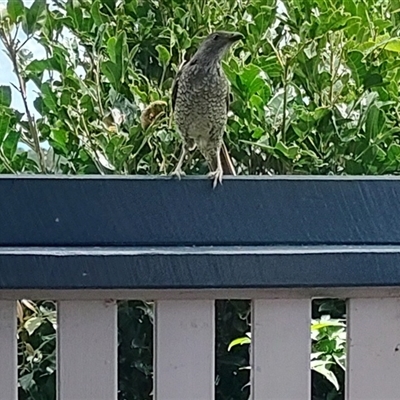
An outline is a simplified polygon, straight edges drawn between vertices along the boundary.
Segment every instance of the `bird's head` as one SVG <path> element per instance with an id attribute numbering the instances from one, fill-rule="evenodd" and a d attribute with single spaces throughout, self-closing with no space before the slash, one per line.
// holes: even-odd
<path id="1" fill-rule="evenodd" d="M 204 39 L 194 57 L 199 61 L 210 62 L 219 62 L 232 45 L 245 37 L 242 34 L 235 32 L 218 31 L 213 33 L 212 33 Z"/>

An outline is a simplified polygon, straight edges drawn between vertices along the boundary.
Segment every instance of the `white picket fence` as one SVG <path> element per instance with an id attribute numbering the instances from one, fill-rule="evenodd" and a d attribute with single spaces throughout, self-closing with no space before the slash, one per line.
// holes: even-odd
<path id="1" fill-rule="evenodd" d="M 224 298 L 252 298 L 252 367 L 251 400 L 311 400 L 310 347 L 311 297 L 317 294 L 315 290 L 233 290 L 212 290 L 175 291 L 171 290 L 141 293 L 140 298 L 152 298 L 156 301 L 154 377 L 154 400 L 214 400 L 214 359 L 215 323 L 214 300 Z M 16 298 L 49 298 L 58 300 L 58 334 L 57 383 L 58 400 L 117 400 L 117 306 L 115 301 L 99 299 L 138 299 L 138 292 L 116 291 L 15 291 L 0 291 L 0 376 L 0 400 L 17 400 L 17 365 Z M 347 297 L 348 354 L 346 378 L 346 400 L 400 400 L 400 289 L 318 289 L 319 295 Z"/>

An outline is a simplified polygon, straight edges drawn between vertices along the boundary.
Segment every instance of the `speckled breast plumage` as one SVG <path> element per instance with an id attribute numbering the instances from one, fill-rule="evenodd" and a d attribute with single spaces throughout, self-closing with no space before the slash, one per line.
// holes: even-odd
<path id="1" fill-rule="evenodd" d="M 175 118 L 178 129 L 184 140 L 189 145 L 194 142 L 202 153 L 212 151 L 222 139 L 227 119 L 227 110 L 228 82 L 220 66 L 216 65 L 206 69 L 207 68 L 189 64 L 183 70 L 180 79 L 176 100 Z"/>

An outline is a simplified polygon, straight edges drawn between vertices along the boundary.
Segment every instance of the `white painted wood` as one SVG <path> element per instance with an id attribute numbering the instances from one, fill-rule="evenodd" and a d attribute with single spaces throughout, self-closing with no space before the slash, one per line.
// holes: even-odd
<path id="1" fill-rule="evenodd" d="M 58 303 L 58 400 L 117 400 L 117 307 L 115 302 L 97 301 L 63 301 Z"/>
<path id="2" fill-rule="evenodd" d="M 17 326 L 16 305 L 16 301 L 0 301 L 0 399 L 17 400 Z"/>
<path id="3" fill-rule="evenodd" d="M 319 254 L 358 254 L 362 253 L 375 254 L 393 254 L 400 253 L 400 245 L 319 245 L 301 246 L 289 245 L 273 246 L 267 245 L 265 246 L 239 246 L 235 247 L 217 246 L 152 246 L 146 247 L 128 246 L 74 247 L 43 247 L 39 246 L 31 247 L 1 247 L 0 251 L 1 255 L 36 256 L 62 257 L 73 256 L 130 256 L 132 257 L 142 255 L 202 255 L 206 254 L 213 255 L 246 255 L 251 254 L 266 255 L 270 254 L 275 255 L 283 254 L 296 255 Z"/>
<path id="4" fill-rule="evenodd" d="M 214 301 L 204 301 L 160 301 L 156 303 L 156 324 L 155 347 L 156 351 L 155 366 L 155 400 L 214 400 Z"/>
<path id="5" fill-rule="evenodd" d="M 300 288 L 286 289 L 282 288 L 260 289 L 153 289 L 99 289 L 47 290 L 32 289 L 10 290 L 0 290 L 0 300 L 16 300 L 22 298 L 33 299 L 39 299 L 48 298 L 56 300 L 102 300 L 106 298 L 110 298 L 120 300 L 125 300 L 138 299 L 151 301 L 156 300 L 180 300 L 243 299 L 255 298 L 260 299 L 284 299 L 319 298 L 355 298 L 400 297 L 400 287 L 339 287 L 337 288 Z"/>
<path id="6" fill-rule="evenodd" d="M 348 338 L 347 342 L 348 350 L 347 358 L 346 389 L 348 400 L 398 400 L 400 396 L 400 298 L 377 298 L 375 299 L 352 299 L 348 301 L 347 309 L 348 321 Z"/>
<path id="7" fill-rule="evenodd" d="M 289 300 L 278 299 L 274 300 L 254 300 L 252 312 L 252 343 L 251 347 L 252 361 L 252 400 L 309 400 L 311 396 L 310 357 L 311 345 L 310 333 L 311 317 L 311 299 Z"/>

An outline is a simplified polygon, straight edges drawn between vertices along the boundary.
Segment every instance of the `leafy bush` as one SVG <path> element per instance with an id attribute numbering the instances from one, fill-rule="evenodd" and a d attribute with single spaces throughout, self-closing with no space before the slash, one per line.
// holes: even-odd
<path id="1" fill-rule="evenodd" d="M 127 301 L 118 303 L 118 388 L 118 400 L 139 400 L 150 399 L 153 387 L 152 377 L 153 373 L 153 309 L 152 304 L 139 301 Z"/>
<path id="2" fill-rule="evenodd" d="M 52 302 L 41 302 L 35 303 L 29 300 L 22 300 L 17 303 L 18 331 L 18 354 L 19 376 L 19 400 L 53 400 L 55 397 L 55 390 L 56 380 L 55 376 L 56 366 L 56 315 L 55 304 Z"/>
<path id="3" fill-rule="evenodd" d="M 312 371 L 313 391 L 312 389 L 313 400 L 344 400 L 344 378 L 346 354 L 346 326 L 344 316 L 344 302 L 340 300 L 330 299 L 313 301 L 313 313 L 317 315 L 318 319 L 313 319 L 311 325 L 311 335 L 312 345 L 310 366 Z M 251 332 L 247 331 L 245 336 L 237 337 L 229 343 L 228 352 L 231 351 L 237 356 L 238 352 L 238 348 L 247 348 L 251 343 Z M 243 370 L 244 361 L 248 363 L 248 358 L 241 360 L 240 366 Z M 343 318 L 331 318 L 337 315 Z M 242 307 L 246 302 L 240 302 Z M 244 327 L 249 329 L 249 323 Z M 246 369 L 250 369 L 249 365 Z"/>
<path id="4" fill-rule="evenodd" d="M 331 319 L 330 316 L 325 316 L 318 320 L 313 320 L 311 327 L 312 346 L 311 361 L 311 367 L 312 371 L 322 375 L 326 379 L 319 382 L 319 385 L 315 387 L 314 392 L 320 392 L 324 396 L 314 396 L 317 398 L 322 398 L 332 400 L 344 399 L 344 377 L 346 353 L 345 345 L 346 339 L 346 328 L 345 321 L 341 319 Z M 327 386 L 327 380 L 334 386 L 334 388 Z M 314 376 L 313 380 L 318 382 L 318 378 Z"/>
<path id="5" fill-rule="evenodd" d="M 398 86 L 400 41 L 398 37 L 399 9 L 393 1 L 310 1 L 290 0 L 277 3 L 273 0 L 219 1 L 212 0 L 189 3 L 178 0 L 154 1 L 91 1 L 79 0 L 57 1 L 55 9 L 49 10 L 41 0 L 36 0 L 28 10 L 20 0 L 10 0 L 6 15 L 2 17 L 1 39 L 17 75 L 20 94 L 25 98 L 27 82 L 33 82 L 38 94 L 32 110 L 27 102 L 22 113 L 11 108 L 11 88 L 6 86 L 1 87 L 0 166 L 2 172 L 97 173 L 169 173 L 176 162 L 179 141 L 170 121 L 169 108 L 146 130 L 140 126 L 140 112 L 153 101 L 162 100 L 168 103 L 172 80 L 181 62 L 193 53 L 201 37 L 218 28 L 241 31 L 246 38 L 224 65 L 235 97 L 227 131 L 227 141 L 238 170 L 243 173 L 370 174 L 397 173 L 400 153 L 398 120 L 399 110 Z M 47 57 L 38 60 L 14 36 L 18 27 L 32 40 L 44 47 Z M 204 172 L 203 162 L 196 152 L 186 167 L 189 173 Z"/>

